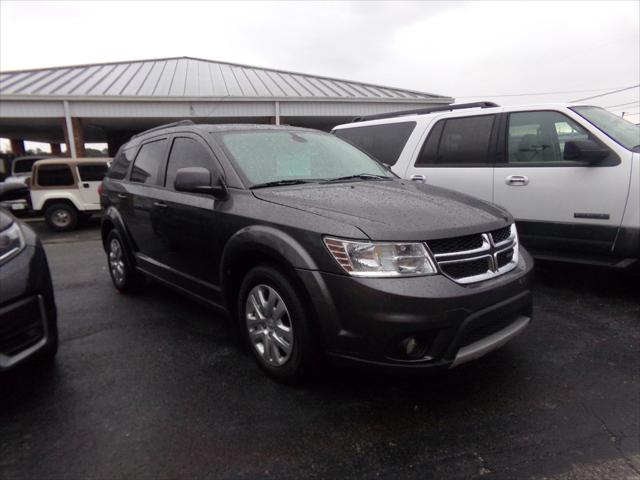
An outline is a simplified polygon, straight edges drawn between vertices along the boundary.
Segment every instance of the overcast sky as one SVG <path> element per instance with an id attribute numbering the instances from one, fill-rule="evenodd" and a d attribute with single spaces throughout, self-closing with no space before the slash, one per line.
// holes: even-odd
<path id="1" fill-rule="evenodd" d="M 458 102 L 483 99 L 509 104 L 569 101 L 640 84 L 640 1 L 575 2 L 261 2 L 37 2 L 0 0 L 0 67 L 2 71 L 40 67 L 176 56 L 191 56 L 344 78 L 453 96 Z M 590 101 L 603 107 L 639 101 L 640 89 L 636 88 Z M 611 108 L 636 113 L 630 118 L 638 122 L 639 103 Z M 525 93 L 544 93 L 544 95 L 506 96 Z"/>

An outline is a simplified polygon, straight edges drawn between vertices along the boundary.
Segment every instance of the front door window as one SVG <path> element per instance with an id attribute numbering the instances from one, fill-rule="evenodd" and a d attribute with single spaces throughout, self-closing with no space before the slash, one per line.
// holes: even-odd
<path id="1" fill-rule="evenodd" d="M 588 140 L 590 135 L 584 129 L 571 119 L 557 112 L 547 111 L 532 111 L 530 112 L 519 112 L 510 114 L 509 118 L 508 139 L 508 162 L 515 164 L 549 163 L 564 162 L 564 148 L 567 141 Z"/>

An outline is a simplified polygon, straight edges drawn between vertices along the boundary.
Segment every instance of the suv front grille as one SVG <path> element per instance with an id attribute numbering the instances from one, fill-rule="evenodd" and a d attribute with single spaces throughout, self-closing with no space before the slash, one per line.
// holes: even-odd
<path id="1" fill-rule="evenodd" d="M 441 272 L 454 281 L 461 284 L 468 284 L 488 279 L 510 271 L 518 264 L 518 242 L 515 224 L 487 233 L 466 236 L 447 239 L 432 240 L 427 243 Z"/>
<path id="2" fill-rule="evenodd" d="M 509 248 L 508 250 L 502 251 L 496 255 L 497 264 L 498 268 L 504 267 L 504 266 L 509 264 L 513 259 L 514 253 L 515 253 L 513 248 Z"/>
<path id="3" fill-rule="evenodd" d="M 479 233 L 474 235 L 470 235 L 446 239 L 434 240 L 429 242 L 429 246 L 433 254 L 451 253 L 460 251 L 473 250 L 482 247 L 483 243 L 482 237 Z"/>
<path id="4" fill-rule="evenodd" d="M 491 231 L 491 235 L 495 244 L 498 244 L 503 242 L 509 239 L 511 235 L 511 226 L 507 226 L 498 230 Z"/>
<path id="5" fill-rule="evenodd" d="M 484 256 L 477 259 L 468 261 L 451 263 L 442 265 L 441 268 L 444 273 L 453 278 L 458 279 L 476 276 L 484 274 L 490 270 L 489 256 Z"/>

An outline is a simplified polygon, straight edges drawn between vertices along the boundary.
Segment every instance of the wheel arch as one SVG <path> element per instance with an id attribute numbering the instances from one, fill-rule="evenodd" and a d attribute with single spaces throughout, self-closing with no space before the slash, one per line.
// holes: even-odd
<path id="1" fill-rule="evenodd" d="M 80 212 L 81 210 L 72 195 L 64 193 L 58 192 L 54 192 L 49 194 L 44 195 L 37 199 L 37 203 L 33 202 L 33 194 L 32 197 L 32 206 L 33 210 L 38 211 L 46 211 L 47 208 L 53 204 L 60 203 L 69 205 L 75 208 L 76 211 Z"/>
<path id="2" fill-rule="evenodd" d="M 231 313 L 235 313 L 236 308 L 235 301 L 242 280 L 248 271 L 255 266 L 261 264 L 271 264 L 290 276 L 293 280 L 297 279 L 296 269 L 317 270 L 317 265 L 303 246 L 296 240 L 288 234 L 272 227 L 262 226 L 249 226 L 235 233 L 227 243 L 221 259 L 219 275 L 223 298 Z M 308 301 L 306 289 L 302 289 L 304 300 Z"/>
<path id="3" fill-rule="evenodd" d="M 107 252 L 107 239 L 111 230 L 116 230 L 120 236 L 125 247 L 125 253 L 132 265 L 135 265 L 135 259 L 133 253 L 133 244 L 125 226 L 123 219 L 117 209 L 110 205 L 104 212 L 101 221 L 101 237 L 104 251 Z"/>
<path id="4" fill-rule="evenodd" d="M 54 198 L 49 198 L 45 200 L 42 204 L 41 208 L 36 210 L 44 212 L 51 206 L 57 204 L 62 204 L 67 205 L 74 208 L 78 212 L 80 212 L 77 207 L 72 200 L 66 197 L 52 197 Z"/>

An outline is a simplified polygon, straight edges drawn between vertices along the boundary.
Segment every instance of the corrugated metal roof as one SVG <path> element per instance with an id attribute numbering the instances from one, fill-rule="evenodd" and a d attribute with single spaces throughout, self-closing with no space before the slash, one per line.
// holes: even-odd
<path id="1" fill-rule="evenodd" d="M 450 103 L 454 100 L 446 96 L 312 75 L 187 57 L 85 65 L 7 72 L 0 72 L 0 96 L 13 98 L 18 97 L 56 98 L 125 99 L 232 98 L 303 100 L 361 100 L 373 102 L 409 102 Z"/>

